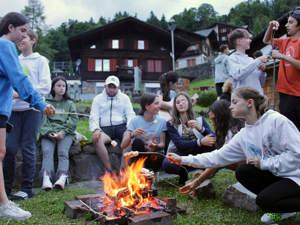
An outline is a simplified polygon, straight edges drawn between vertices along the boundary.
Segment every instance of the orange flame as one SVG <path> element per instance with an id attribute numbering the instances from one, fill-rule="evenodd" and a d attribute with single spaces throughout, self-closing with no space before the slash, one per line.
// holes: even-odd
<path id="1" fill-rule="evenodd" d="M 151 201 L 151 200 L 147 198 L 143 198 L 142 194 L 142 190 L 146 188 L 150 188 L 145 175 L 140 174 L 146 159 L 145 158 L 141 158 L 120 172 L 120 175 L 118 176 L 115 174 L 110 173 L 106 173 L 103 178 L 104 186 L 104 191 L 109 198 L 115 203 L 115 207 L 119 208 L 122 207 L 130 207 L 134 206 L 136 207 L 142 205 L 143 203 Z"/>

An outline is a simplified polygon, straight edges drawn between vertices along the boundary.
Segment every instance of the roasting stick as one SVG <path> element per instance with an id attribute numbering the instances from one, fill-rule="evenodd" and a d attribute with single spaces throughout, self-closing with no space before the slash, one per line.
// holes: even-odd
<path id="1" fill-rule="evenodd" d="M 78 201 L 83 205 L 89 210 L 96 215 L 101 216 L 106 216 L 104 214 L 96 211 L 84 202 L 81 200 Z"/>

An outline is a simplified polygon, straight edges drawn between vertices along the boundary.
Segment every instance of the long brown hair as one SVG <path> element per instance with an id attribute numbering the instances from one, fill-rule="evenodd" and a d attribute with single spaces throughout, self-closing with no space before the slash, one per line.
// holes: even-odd
<path id="1" fill-rule="evenodd" d="M 192 103 L 190 97 L 184 92 L 179 92 L 174 99 L 173 104 L 172 116 L 172 120 L 171 121 L 173 125 L 177 125 L 181 124 L 180 118 L 180 114 L 177 109 L 176 106 L 176 101 L 179 96 L 183 96 L 187 99 L 188 103 L 188 109 L 186 113 L 187 115 L 188 120 L 192 120 L 195 119 L 194 113 L 192 107 Z"/>
<path id="2" fill-rule="evenodd" d="M 163 101 L 169 101 L 171 100 L 169 94 L 170 96 L 170 82 L 172 83 L 176 83 L 178 80 L 178 76 L 176 72 L 170 71 L 168 72 L 163 74 L 159 77 L 161 92 L 162 90 Z"/>
<path id="3" fill-rule="evenodd" d="M 225 141 L 225 139 L 229 131 L 230 130 L 234 136 L 244 125 L 244 123 L 242 120 L 233 118 L 231 115 L 230 104 L 231 103 L 226 100 L 216 100 L 209 108 L 209 112 L 213 113 L 215 117 L 212 121 L 215 129 L 216 139 L 216 146 L 218 149 L 224 145 Z"/>

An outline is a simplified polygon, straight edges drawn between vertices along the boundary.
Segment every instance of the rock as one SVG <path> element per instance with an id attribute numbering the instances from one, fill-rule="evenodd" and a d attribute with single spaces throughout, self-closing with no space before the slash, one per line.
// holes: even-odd
<path id="1" fill-rule="evenodd" d="M 245 209 L 249 211 L 257 211 L 259 207 L 256 204 L 256 195 L 248 190 L 243 186 L 239 183 L 238 182 L 234 184 L 229 186 L 225 191 L 223 195 L 223 200 L 225 203 L 230 205 L 234 207 Z"/>
<path id="2" fill-rule="evenodd" d="M 71 158 L 72 156 L 80 153 L 81 152 L 81 148 L 80 143 L 75 143 L 77 144 L 73 144 L 70 148 L 69 155 Z"/>
<path id="3" fill-rule="evenodd" d="M 79 181 L 98 180 L 104 173 L 105 172 L 104 167 L 101 161 L 95 153 L 95 149 L 94 149 L 93 145 L 87 145 L 81 153 L 73 156 L 70 159 L 70 171 L 72 179 L 72 181 Z M 121 162 L 122 152 L 120 148 L 118 146 L 114 148 L 110 145 L 105 146 L 107 147 L 112 167 L 113 170 L 118 171 L 120 167 Z"/>
<path id="4" fill-rule="evenodd" d="M 195 190 L 195 195 L 198 199 L 207 198 L 215 198 L 216 194 L 214 187 L 211 181 L 212 180 L 207 179 L 198 186 Z"/>

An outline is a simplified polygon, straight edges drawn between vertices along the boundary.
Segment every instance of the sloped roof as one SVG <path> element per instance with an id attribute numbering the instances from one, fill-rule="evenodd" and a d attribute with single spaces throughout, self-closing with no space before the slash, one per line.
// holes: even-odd
<path id="1" fill-rule="evenodd" d="M 129 29 L 134 29 L 140 32 L 148 32 L 150 40 L 152 36 L 170 42 L 170 31 L 164 30 L 158 27 L 151 25 L 136 18 L 132 17 L 129 17 L 104 25 L 69 38 L 68 40 L 69 48 L 71 49 L 80 46 L 81 43 L 88 43 L 94 41 L 98 39 L 98 37 L 109 36 L 109 34 L 118 31 L 125 31 Z M 176 49 L 185 49 L 193 43 L 192 38 L 186 38 L 186 36 L 178 35 L 177 36 L 175 31 L 174 38 Z"/>
<path id="2" fill-rule="evenodd" d="M 214 28 L 207 28 L 209 29 L 205 29 L 197 31 L 195 33 L 204 37 L 208 37 L 212 32 L 216 32 L 214 30 Z"/>

